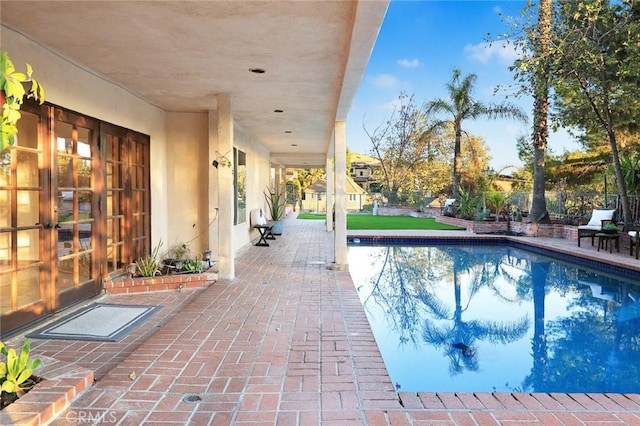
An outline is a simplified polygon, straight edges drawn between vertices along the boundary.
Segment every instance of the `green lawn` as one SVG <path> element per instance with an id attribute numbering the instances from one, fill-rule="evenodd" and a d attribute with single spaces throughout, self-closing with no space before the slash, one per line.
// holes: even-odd
<path id="1" fill-rule="evenodd" d="M 324 213 L 300 213 L 297 218 L 299 219 L 312 220 L 324 220 L 326 216 Z"/>
<path id="2" fill-rule="evenodd" d="M 410 230 L 414 229 L 425 230 L 465 230 L 462 228 L 436 222 L 434 218 L 416 218 L 409 216 L 384 216 L 362 215 L 347 215 L 347 229 L 352 230 Z M 324 214 L 302 213 L 298 215 L 298 219 L 326 219 Z"/>

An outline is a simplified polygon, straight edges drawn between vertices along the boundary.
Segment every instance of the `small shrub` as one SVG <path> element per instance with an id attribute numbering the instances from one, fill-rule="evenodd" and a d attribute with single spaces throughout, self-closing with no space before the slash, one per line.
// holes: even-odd
<path id="1" fill-rule="evenodd" d="M 488 217 L 489 217 L 490 213 L 489 211 L 482 211 L 480 212 L 476 212 L 474 220 L 477 221 L 482 221 Z"/>
<path id="2" fill-rule="evenodd" d="M 27 340 L 23 345 L 18 354 L 14 348 L 7 348 L 3 342 L 0 342 L 0 353 L 5 356 L 5 360 L 0 363 L 0 390 L 9 394 L 15 394 L 22 390 L 21 385 L 25 382 L 32 376 L 33 372 L 41 363 L 41 359 L 29 359 L 30 351 L 30 340 Z"/>
<path id="3" fill-rule="evenodd" d="M 190 254 L 190 250 L 189 246 L 185 243 L 178 243 L 171 247 L 167 253 L 167 257 L 171 259 L 178 260 L 183 260 L 188 258 Z"/>
<path id="4" fill-rule="evenodd" d="M 475 218 L 475 214 L 479 209 L 479 199 L 473 195 L 471 193 L 460 188 L 458 198 L 456 202 L 458 206 L 456 213 L 457 217 L 465 219 L 470 219 Z"/>
<path id="5" fill-rule="evenodd" d="M 182 270 L 188 272 L 195 272 L 199 273 L 203 272 L 204 268 L 204 264 L 200 258 L 196 258 L 195 260 L 187 260 L 184 262 Z"/>
<path id="6" fill-rule="evenodd" d="M 154 247 L 151 254 L 145 257 L 141 257 L 135 262 L 139 277 L 152 277 L 161 274 L 160 267 L 159 252 L 162 245 L 162 241 L 160 241 L 157 246 Z"/>

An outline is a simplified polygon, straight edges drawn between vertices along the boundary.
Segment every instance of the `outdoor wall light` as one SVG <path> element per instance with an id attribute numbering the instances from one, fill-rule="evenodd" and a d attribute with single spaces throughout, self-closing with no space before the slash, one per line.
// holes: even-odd
<path id="1" fill-rule="evenodd" d="M 229 152 L 228 153 L 223 155 L 216 151 L 216 154 L 218 158 L 213 160 L 212 165 L 217 169 L 221 164 L 223 167 L 227 167 L 231 168 L 231 162 L 226 156 Z"/>
<path id="2" fill-rule="evenodd" d="M 211 268 L 211 259 L 212 251 L 208 249 L 204 251 L 203 255 L 203 259 L 207 261 L 208 263 L 208 267 Z"/>
<path id="3" fill-rule="evenodd" d="M 127 272 L 131 275 L 132 279 L 137 270 L 137 264 L 135 263 L 131 263 L 127 265 Z"/>

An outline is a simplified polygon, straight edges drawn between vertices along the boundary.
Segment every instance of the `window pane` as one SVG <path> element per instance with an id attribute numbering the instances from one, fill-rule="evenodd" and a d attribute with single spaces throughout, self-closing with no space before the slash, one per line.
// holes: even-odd
<path id="1" fill-rule="evenodd" d="M 75 159 L 78 163 L 78 187 L 85 188 L 91 188 L 91 181 L 92 161 L 85 159 Z"/>
<path id="2" fill-rule="evenodd" d="M 33 152 L 18 151 L 17 153 L 19 166 L 17 169 L 17 186 L 28 187 L 35 187 L 39 186 L 39 173 L 38 154 Z"/>
<path id="3" fill-rule="evenodd" d="M 2 272 L 11 270 L 11 241 L 12 241 L 10 232 L 4 232 L 0 234 L 0 270 Z"/>
<path id="4" fill-rule="evenodd" d="M 68 191 L 61 191 L 60 194 L 61 194 L 58 198 L 58 222 L 64 222 L 73 221 L 73 208 L 74 204 L 75 192 L 70 190 Z"/>
<path id="5" fill-rule="evenodd" d="M 114 164 L 110 162 L 106 163 L 106 188 L 113 188 L 114 186 L 114 175 L 113 177 L 114 169 Z"/>
<path id="6" fill-rule="evenodd" d="M 18 226 L 32 226 L 39 222 L 39 201 L 40 191 L 17 191 L 17 220 Z"/>
<path id="7" fill-rule="evenodd" d="M 78 257 L 79 267 L 79 282 L 81 283 L 87 281 L 91 279 L 92 264 L 93 258 L 91 253 L 83 253 Z"/>
<path id="8" fill-rule="evenodd" d="M 78 191 L 78 211 L 79 215 L 78 220 L 84 220 L 89 219 L 93 217 L 92 206 L 91 202 L 92 200 L 92 191 Z"/>
<path id="9" fill-rule="evenodd" d="M 57 148 L 58 154 L 73 154 L 73 142 L 72 137 L 73 131 L 73 127 L 70 123 L 58 122 L 56 124 Z"/>
<path id="10" fill-rule="evenodd" d="M 0 191 L 0 227 L 11 227 L 11 191 Z"/>
<path id="11" fill-rule="evenodd" d="M 91 130 L 86 128 L 78 127 L 78 139 L 77 154 L 82 157 L 87 158 L 91 158 Z"/>
<path id="12" fill-rule="evenodd" d="M 12 295 L 11 288 L 11 273 L 6 273 L 4 274 L 0 274 L 0 314 L 3 314 L 12 310 L 11 301 L 12 301 L 11 296 Z"/>
<path id="13" fill-rule="evenodd" d="M 40 229 L 30 229 L 32 230 L 17 231 L 17 259 L 19 265 L 26 263 L 28 264 L 40 261 L 39 252 Z"/>
<path id="14" fill-rule="evenodd" d="M 39 149 L 38 142 L 38 131 L 39 117 L 36 115 L 25 111 L 21 111 L 21 117 L 18 123 L 17 122 L 18 133 L 15 137 L 15 145 L 17 146 L 35 149 Z"/>
<path id="15" fill-rule="evenodd" d="M 12 180 L 13 182 L 11 171 L 11 154 L 15 150 L 8 149 L 0 153 L 0 185 L 7 186 L 12 185 Z"/>
<path id="16" fill-rule="evenodd" d="M 39 267 L 34 267 L 23 270 L 17 271 L 18 300 L 18 308 L 30 304 L 37 302 L 41 300 L 39 277 Z"/>
<path id="17" fill-rule="evenodd" d="M 242 151 L 238 150 L 234 147 L 234 186 L 236 202 L 235 207 L 235 224 L 238 224 L 246 222 L 246 154 Z"/>

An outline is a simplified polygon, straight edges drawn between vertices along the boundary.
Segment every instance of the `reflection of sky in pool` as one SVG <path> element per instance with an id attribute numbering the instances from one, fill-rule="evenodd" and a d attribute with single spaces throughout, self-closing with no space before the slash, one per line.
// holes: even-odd
<path id="1" fill-rule="evenodd" d="M 599 271 L 508 246 L 455 246 L 430 247 L 366 246 L 349 246 L 350 272 L 393 383 L 402 391 L 597 392 L 640 393 L 640 303 L 640 281 L 636 278 L 613 277 L 610 272 Z"/>

